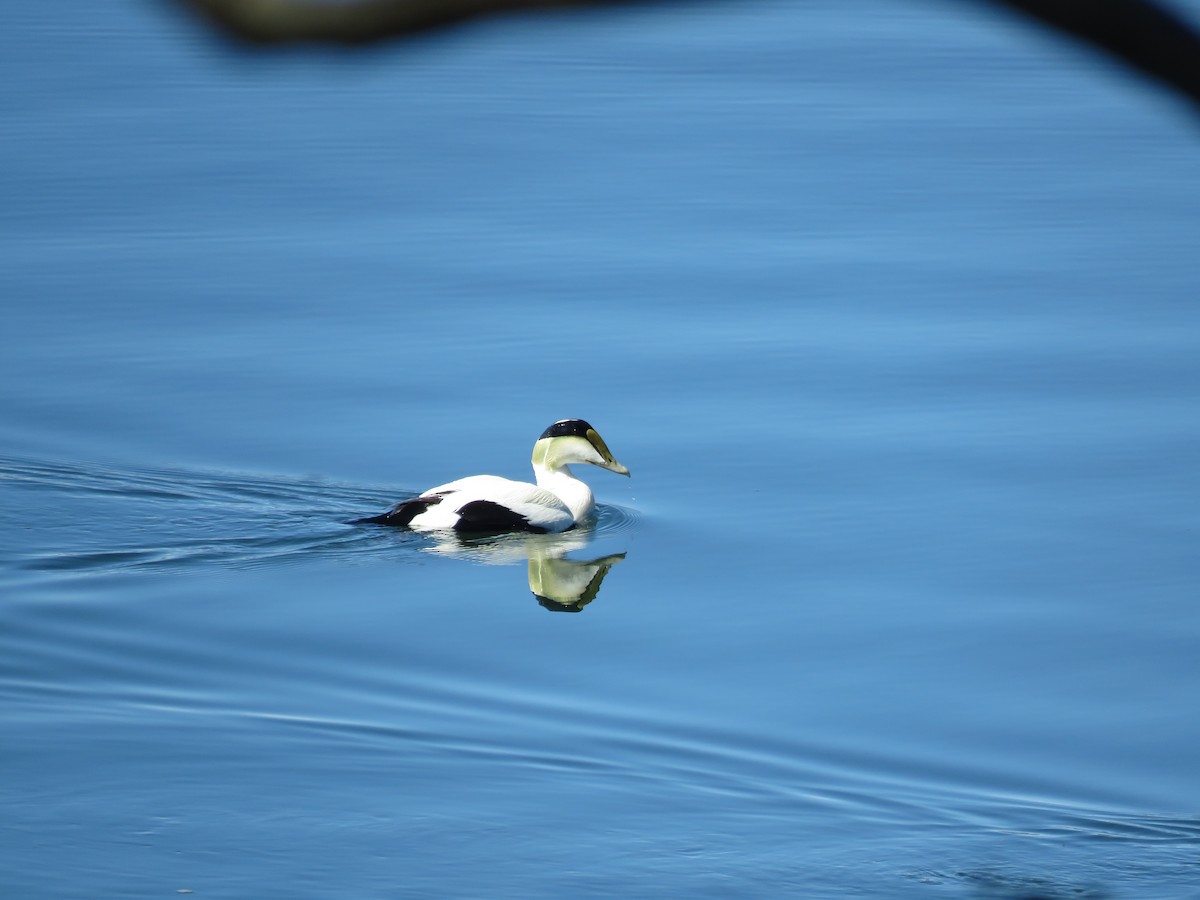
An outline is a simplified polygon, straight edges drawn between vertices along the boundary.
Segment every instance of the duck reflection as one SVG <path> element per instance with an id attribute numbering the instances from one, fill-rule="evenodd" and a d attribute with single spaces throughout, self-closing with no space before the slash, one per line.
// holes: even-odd
<path id="1" fill-rule="evenodd" d="M 563 534 L 510 534 L 473 537 L 463 537 L 450 532 L 439 532 L 436 544 L 428 548 L 426 552 L 492 565 L 511 565 L 527 559 L 529 589 L 542 607 L 553 612 L 579 612 L 597 597 L 602 583 L 611 568 L 626 557 L 624 551 L 592 559 L 572 559 L 565 554 L 582 549 L 590 543 L 590 529 L 579 529 Z"/>
<path id="2" fill-rule="evenodd" d="M 540 604 L 548 610 L 558 612 L 579 612 L 597 596 L 602 582 L 612 566 L 624 559 L 626 553 L 618 553 L 587 561 L 556 557 L 529 558 L 528 575 L 530 589 Z"/>

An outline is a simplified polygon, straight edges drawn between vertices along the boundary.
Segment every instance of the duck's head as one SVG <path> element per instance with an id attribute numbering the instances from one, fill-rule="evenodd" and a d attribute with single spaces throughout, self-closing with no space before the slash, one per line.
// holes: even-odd
<path id="1" fill-rule="evenodd" d="M 618 462 L 594 428 L 582 419 L 565 419 L 556 422 L 546 429 L 535 444 L 532 459 L 533 466 L 552 470 L 568 464 L 583 463 L 594 465 L 625 476 L 631 475 L 628 468 Z"/>

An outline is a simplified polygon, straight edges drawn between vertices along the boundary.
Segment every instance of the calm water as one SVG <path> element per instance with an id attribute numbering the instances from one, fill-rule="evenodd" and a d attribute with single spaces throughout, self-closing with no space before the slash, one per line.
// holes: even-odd
<path id="1" fill-rule="evenodd" d="M 651 896 L 1200 898 L 1200 553 L 1200 178 L 1200 129 L 1181 105 L 1089 56 L 982 9 L 947 4 L 762 2 L 506 20 L 360 56 L 231 54 L 158 3 L 69 4 L 6 10 L 0 234 L 0 894 L 7 897 L 305 898 Z M 575 535 L 462 544 L 345 523 L 430 485 L 476 471 L 524 477 L 536 434 L 565 415 L 591 419 L 635 477 L 587 472 L 601 503 L 598 521 Z"/>

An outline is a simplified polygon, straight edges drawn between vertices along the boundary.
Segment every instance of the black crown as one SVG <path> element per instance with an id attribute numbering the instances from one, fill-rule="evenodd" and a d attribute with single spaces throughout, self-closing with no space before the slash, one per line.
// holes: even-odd
<path id="1" fill-rule="evenodd" d="M 554 423 L 543 432 L 539 439 L 554 437 L 573 436 L 586 437 L 589 430 L 594 430 L 586 421 L 579 419 L 564 419 Z"/>

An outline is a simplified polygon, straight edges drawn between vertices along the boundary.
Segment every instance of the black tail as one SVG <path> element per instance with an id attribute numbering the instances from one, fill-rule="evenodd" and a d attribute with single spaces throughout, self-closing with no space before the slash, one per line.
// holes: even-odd
<path id="1" fill-rule="evenodd" d="M 354 520 L 349 524 L 375 524 L 396 527 L 408 527 L 416 516 L 440 502 L 444 498 L 436 496 L 421 496 L 400 502 L 388 512 L 375 516 Z"/>

